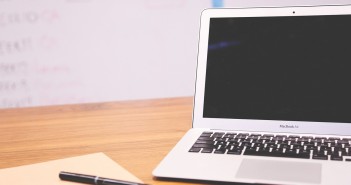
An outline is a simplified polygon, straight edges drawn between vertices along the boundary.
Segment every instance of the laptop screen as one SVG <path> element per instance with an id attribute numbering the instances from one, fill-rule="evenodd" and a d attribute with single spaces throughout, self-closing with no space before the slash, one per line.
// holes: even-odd
<path id="1" fill-rule="evenodd" d="M 312 121 L 321 122 L 334 122 L 351 123 L 351 15 L 333 15 L 331 16 L 299 16 L 277 17 L 249 17 L 227 18 L 210 18 L 210 25 L 206 75 L 203 118 L 224 118 L 270 120 Z"/>

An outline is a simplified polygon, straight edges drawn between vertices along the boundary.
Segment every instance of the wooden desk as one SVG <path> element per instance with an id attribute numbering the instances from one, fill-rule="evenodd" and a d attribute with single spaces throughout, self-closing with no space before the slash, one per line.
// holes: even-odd
<path id="1" fill-rule="evenodd" d="M 153 180 L 151 172 L 156 166 L 191 126 L 192 114 L 192 97 L 179 98 L 103 103 L 72 105 L 17 109 L 0 110 L 0 168 L 12 167 L 63 158 L 98 152 L 103 152 L 120 164 L 136 176 L 145 182 L 151 184 L 179 184 L 175 182 L 157 181 Z"/>

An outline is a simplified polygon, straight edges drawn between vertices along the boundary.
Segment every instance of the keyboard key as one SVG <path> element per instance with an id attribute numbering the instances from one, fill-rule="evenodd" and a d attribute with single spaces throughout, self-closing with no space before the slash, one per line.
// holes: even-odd
<path id="1" fill-rule="evenodd" d="M 317 154 L 313 154 L 312 159 L 324 160 L 328 160 L 328 156 L 323 153 L 315 153 Z"/>
<path id="2" fill-rule="evenodd" d="M 328 139 L 325 137 L 315 137 L 315 139 Z"/>
<path id="3" fill-rule="evenodd" d="M 220 149 L 218 149 L 214 150 L 214 153 L 217 154 L 224 154 L 226 151 L 226 149 L 222 148 Z"/>
<path id="4" fill-rule="evenodd" d="M 231 149 L 233 150 L 228 150 L 227 154 L 237 155 L 241 155 L 242 151 L 243 150 L 237 149 Z"/>
<path id="5" fill-rule="evenodd" d="M 338 155 L 331 155 L 330 159 L 336 161 L 342 161 L 343 159 L 343 157 Z"/>
<path id="6" fill-rule="evenodd" d="M 313 136 L 302 136 L 302 138 L 313 139 Z"/>
<path id="7" fill-rule="evenodd" d="M 272 140 L 267 140 L 269 141 L 265 141 L 265 144 L 270 145 L 275 145 L 276 142 Z"/>
<path id="8" fill-rule="evenodd" d="M 194 148 L 213 148 L 214 146 L 215 145 L 205 144 L 195 144 L 191 147 Z"/>
<path id="9" fill-rule="evenodd" d="M 308 142 L 310 138 L 309 138 L 301 137 L 303 138 L 298 138 L 298 142 Z"/>
<path id="10" fill-rule="evenodd" d="M 212 134 L 212 132 L 204 132 L 199 136 L 202 137 L 210 137 Z"/>
<path id="11" fill-rule="evenodd" d="M 252 139 L 256 140 L 261 136 L 251 135 L 246 138 L 248 139 Z"/>
<path id="12" fill-rule="evenodd" d="M 196 153 L 200 151 L 202 149 L 200 148 L 192 148 L 188 151 L 191 152 L 192 152 Z"/>
<path id="13" fill-rule="evenodd" d="M 212 141 L 215 139 L 211 137 L 200 137 L 196 140 L 201 140 Z"/>
<path id="14" fill-rule="evenodd" d="M 205 131 L 201 134 L 212 134 L 214 133 L 209 131 Z"/>
<path id="15" fill-rule="evenodd" d="M 272 134 L 265 134 L 262 136 L 269 137 L 274 137 L 274 135 Z"/>
<path id="16" fill-rule="evenodd" d="M 243 135 L 247 136 L 251 134 L 247 133 L 238 133 L 238 135 Z"/>
<path id="17" fill-rule="evenodd" d="M 218 145 L 224 146 L 222 145 L 227 145 L 227 142 L 219 141 L 220 142 L 216 142 L 214 146 L 220 146 Z"/>
<path id="18" fill-rule="evenodd" d="M 235 138 L 238 139 L 244 139 L 249 136 L 245 135 L 238 134 Z"/>
<path id="19" fill-rule="evenodd" d="M 203 148 L 201 152 L 202 153 L 212 153 L 213 151 L 213 149 L 207 148 Z"/>
<path id="20" fill-rule="evenodd" d="M 233 133 L 228 133 L 224 135 L 223 138 L 227 138 L 231 139 L 235 137 L 234 136 L 237 134 Z"/>
<path id="21" fill-rule="evenodd" d="M 226 142 L 234 143 L 238 143 L 238 139 L 230 139 Z"/>
<path id="22" fill-rule="evenodd" d="M 309 159 L 310 157 L 310 151 L 308 150 L 299 150 L 299 154 L 303 156 L 304 156 Z"/>
<path id="23" fill-rule="evenodd" d="M 287 135 L 276 135 L 276 137 L 287 137 Z"/>
<path id="24" fill-rule="evenodd" d="M 205 144 L 214 145 L 215 142 L 214 141 L 202 140 L 198 140 L 194 143 L 199 144 Z"/>
<path id="25" fill-rule="evenodd" d="M 288 139 L 289 138 L 300 138 L 300 136 L 296 135 L 289 135 Z"/>
<path id="26" fill-rule="evenodd" d="M 214 137 L 221 137 L 226 134 L 223 132 L 216 132 L 211 136 Z"/>
<path id="27" fill-rule="evenodd" d="M 327 139 L 332 140 L 340 140 L 340 138 L 338 137 L 330 137 Z"/>
<path id="28" fill-rule="evenodd" d="M 215 141 L 221 142 L 225 142 L 226 140 L 226 138 L 216 138 Z"/>
<path id="29" fill-rule="evenodd" d="M 338 140 L 338 142 L 336 143 L 343 144 L 349 144 L 349 141 L 344 139 L 342 140 Z"/>

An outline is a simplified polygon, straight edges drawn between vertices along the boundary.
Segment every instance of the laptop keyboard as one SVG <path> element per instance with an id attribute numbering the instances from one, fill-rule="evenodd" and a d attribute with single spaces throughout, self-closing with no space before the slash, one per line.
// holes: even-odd
<path id="1" fill-rule="evenodd" d="M 351 156 L 350 146 L 351 138 L 325 137 L 302 136 L 294 135 L 253 134 L 246 133 L 220 132 L 203 132 L 188 152 L 238 155 L 264 156 L 273 157 L 283 157 L 294 158 L 311 159 L 326 160 L 343 161 L 344 156 Z M 344 160 L 346 161 L 350 161 L 351 157 Z"/>

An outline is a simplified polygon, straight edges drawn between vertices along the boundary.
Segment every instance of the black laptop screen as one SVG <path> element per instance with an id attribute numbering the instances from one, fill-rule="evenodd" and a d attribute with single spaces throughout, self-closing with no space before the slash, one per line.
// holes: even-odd
<path id="1" fill-rule="evenodd" d="M 337 15 L 335 16 L 258 17 L 252 18 L 211 18 L 210 25 L 203 116 L 207 118 L 226 118 L 249 119 L 307 121 L 328 122 L 351 122 L 351 15 Z"/>

